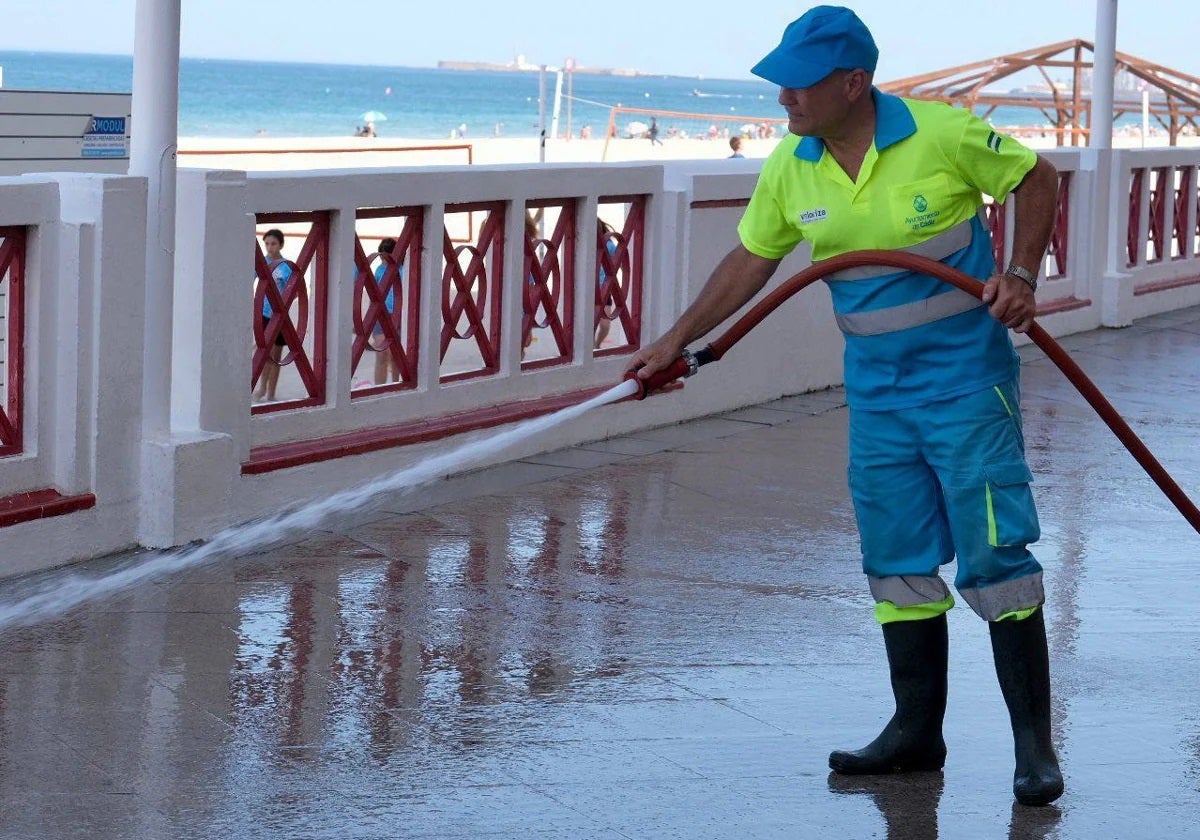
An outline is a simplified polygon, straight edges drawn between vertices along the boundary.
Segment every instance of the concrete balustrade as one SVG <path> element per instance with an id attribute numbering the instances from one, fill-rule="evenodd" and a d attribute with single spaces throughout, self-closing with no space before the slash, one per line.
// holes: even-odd
<path id="1" fill-rule="evenodd" d="M 129 547 L 180 544 L 411 465 L 430 455 L 491 434 L 489 426 L 539 413 L 620 379 L 628 352 L 593 352 L 597 217 L 620 212 L 612 197 L 645 196 L 639 341 L 649 342 L 673 322 L 695 296 L 717 262 L 736 242 L 736 224 L 754 185 L 759 162 L 747 160 L 608 165 L 501 166 L 293 173 L 179 172 L 174 312 L 146 312 L 144 179 L 67 175 L 0 179 L 0 227 L 21 226 L 28 232 L 24 276 L 23 451 L 0 459 L 0 496 L 25 511 L 41 491 L 80 501 L 72 513 L 50 510 L 0 529 L 0 575 L 11 575 Z M 1043 267 L 1041 324 L 1058 336 L 1200 303 L 1200 244 L 1197 240 L 1197 150 L 1171 149 L 1115 152 L 1112 184 L 1097 181 L 1099 155 L 1086 149 L 1049 152 L 1064 179 L 1054 249 Z M 840 384 L 842 345 L 824 288 L 813 287 L 786 304 L 725 358 L 669 397 L 604 408 L 497 456 L 505 460 Z M 253 303 L 254 245 L 267 217 L 314 212 L 328 214 L 328 279 L 323 306 L 316 306 L 315 275 L 306 272 L 311 316 L 305 352 L 323 356 L 323 396 L 298 408 L 282 402 L 256 411 L 250 387 L 255 322 L 261 315 Z M 365 208 L 419 207 L 423 218 L 415 383 L 402 389 L 356 396 L 351 362 L 354 332 L 356 242 L 377 241 L 381 222 L 357 218 Z M 497 372 L 447 383 L 441 359 L 446 208 L 488 202 L 504 209 Z M 555 200 L 575 208 L 574 277 L 564 278 L 563 293 L 573 295 L 569 360 L 535 369 L 522 368 L 522 309 L 527 279 L 524 224 L 526 204 Z M 143 441 L 143 357 L 147 327 L 160 317 L 173 323 L 170 389 L 170 437 Z M 808 264 L 804 245 L 784 262 L 772 287 Z M 1102 199 L 1108 202 L 1107 222 L 1091 212 Z M 1012 237 L 1011 201 L 1002 228 Z"/>
<path id="2" fill-rule="evenodd" d="M 38 176 L 0 179 L 0 227 L 19 226 L 26 228 L 23 312 L 8 312 L 9 320 L 22 320 L 24 352 L 19 379 L 23 387 L 22 452 L 0 459 L 0 496 L 9 501 L 0 514 L 26 520 L 0 529 L 0 575 L 14 575 L 136 544 L 143 499 L 139 459 L 144 298 L 145 182 L 122 176 Z"/>

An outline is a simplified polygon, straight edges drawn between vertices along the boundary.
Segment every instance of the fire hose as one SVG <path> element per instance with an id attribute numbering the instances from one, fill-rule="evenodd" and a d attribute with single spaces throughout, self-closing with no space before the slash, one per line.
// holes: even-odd
<path id="1" fill-rule="evenodd" d="M 725 333 L 704 348 L 694 353 L 687 351 L 671 365 L 641 380 L 633 370 L 626 377 L 638 381 L 639 391 L 631 399 L 643 399 L 649 394 L 679 379 L 693 375 L 701 366 L 721 359 L 728 350 L 784 302 L 815 281 L 840 270 L 865 266 L 889 266 L 934 277 L 980 298 L 985 285 L 979 280 L 951 267 L 924 257 L 897 251 L 864 250 L 837 256 L 820 262 L 794 275 L 765 297 L 732 325 Z M 1064 374 L 1192 527 L 1200 533 L 1200 511 L 1116 410 L 1074 360 L 1041 326 L 1035 323 L 1028 332 L 1029 337 Z"/>

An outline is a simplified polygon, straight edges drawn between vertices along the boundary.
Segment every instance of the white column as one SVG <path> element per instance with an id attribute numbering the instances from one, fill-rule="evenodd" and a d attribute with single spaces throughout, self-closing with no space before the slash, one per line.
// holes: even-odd
<path id="1" fill-rule="evenodd" d="M 563 71 L 560 69 L 556 71 L 556 78 L 550 135 L 551 138 L 557 140 L 562 100 L 563 76 Z"/>
<path id="2" fill-rule="evenodd" d="M 1118 0 L 1097 0 L 1096 33 L 1094 48 L 1090 145 L 1097 149 L 1112 149 L 1112 125 L 1113 107 Z"/>
<path id="3" fill-rule="evenodd" d="M 541 64 L 539 72 L 539 162 L 545 163 L 546 135 L 545 108 L 546 104 L 545 100 L 546 66 Z"/>
<path id="4" fill-rule="evenodd" d="M 1101 325 L 1112 327 L 1127 326 L 1132 323 L 1133 276 L 1125 271 L 1120 255 L 1121 245 L 1125 241 L 1124 230 L 1118 230 L 1121 218 L 1120 205 L 1128 199 L 1123 193 L 1123 184 L 1114 167 L 1115 157 L 1112 147 L 1112 127 L 1118 0 L 1097 0 L 1095 49 L 1094 53 L 1090 126 L 1091 165 L 1094 169 L 1095 187 L 1089 242 L 1089 274 L 1095 278 L 1097 284 L 1092 293 L 1100 304 Z"/>
<path id="5" fill-rule="evenodd" d="M 136 0 L 130 175 L 148 178 L 146 273 L 146 340 L 144 348 L 143 413 L 143 440 L 161 440 L 169 436 L 172 336 L 179 59 L 181 0 Z"/>

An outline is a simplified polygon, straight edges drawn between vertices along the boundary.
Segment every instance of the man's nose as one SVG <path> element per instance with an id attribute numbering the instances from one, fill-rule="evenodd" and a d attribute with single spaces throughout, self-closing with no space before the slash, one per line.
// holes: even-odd
<path id="1" fill-rule="evenodd" d="M 778 97 L 779 104 L 786 106 L 792 104 L 796 104 L 797 98 L 797 90 L 793 88 L 781 87 Z"/>

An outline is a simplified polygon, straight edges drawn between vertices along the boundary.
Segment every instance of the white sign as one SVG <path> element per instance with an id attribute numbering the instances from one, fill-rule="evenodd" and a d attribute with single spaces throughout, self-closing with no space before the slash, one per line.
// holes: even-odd
<path id="1" fill-rule="evenodd" d="M 126 135 L 127 117 L 103 117 L 93 116 L 82 138 L 81 158 L 128 158 L 128 147 Z"/>

